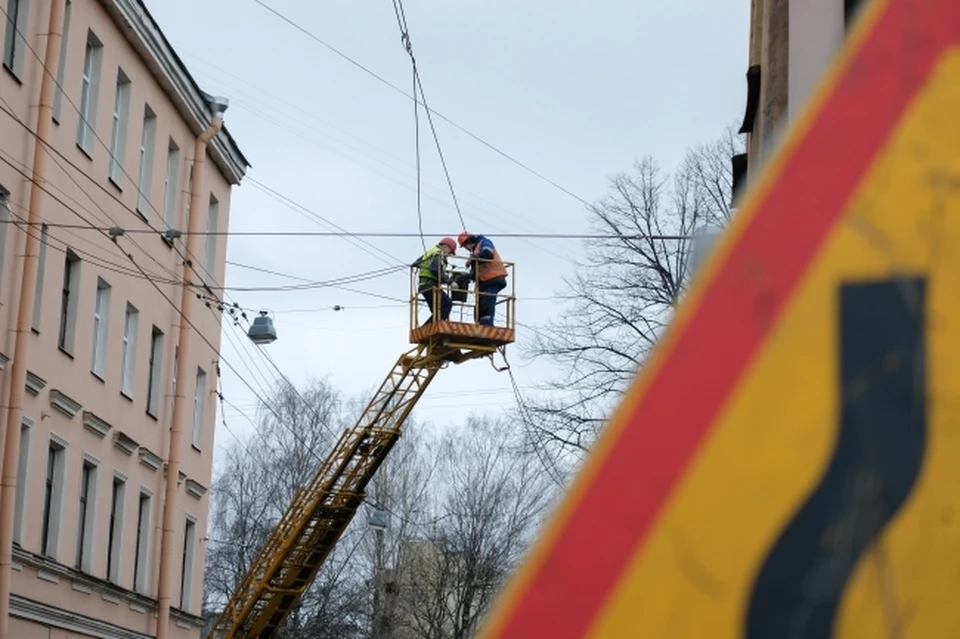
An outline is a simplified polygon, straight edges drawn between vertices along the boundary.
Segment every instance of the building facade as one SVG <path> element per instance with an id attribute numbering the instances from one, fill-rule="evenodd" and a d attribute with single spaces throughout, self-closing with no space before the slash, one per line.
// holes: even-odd
<path id="1" fill-rule="evenodd" d="M 0 388 L 5 406 L 10 395 L 13 357 L 24 357 L 26 372 L 22 423 L 8 425 L 6 409 L 0 413 L 0 433 L 19 428 L 13 525 L 9 635 L 17 639 L 82 637 L 137 638 L 156 637 L 163 512 L 175 396 L 185 403 L 173 515 L 169 638 L 197 637 L 200 633 L 205 534 L 212 464 L 221 319 L 215 305 L 196 300 L 181 309 L 184 263 L 189 256 L 191 293 L 216 298 L 225 272 L 226 236 L 228 226 L 231 188 L 239 184 L 249 165 L 225 128 L 209 141 L 200 170 L 199 210 L 189 211 L 195 142 L 212 121 L 216 104 L 194 81 L 140 0 L 0 0 L 3 21 L 0 84 Z M 39 239 L 39 262 L 27 352 L 15 355 L 17 316 L 28 233 Z M 38 143 L 43 75 L 56 80 L 46 148 Z M 60 4 L 62 41 L 52 69 L 46 51 L 52 9 Z M 199 215 L 193 226 L 207 230 L 187 247 L 188 217 Z M 36 194 L 41 225 L 24 226 Z M 36 152 L 48 154 L 43 175 L 32 174 Z M 179 356 L 181 327 L 185 332 L 187 362 Z M 185 388 L 175 388 L 178 368 L 184 367 Z"/>
<path id="2" fill-rule="evenodd" d="M 751 15 L 746 110 L 740 132 L 746 134 L 746 153 L 733 159 L 735 192 L 752 178 L 792 119 L 801 111 L 821 81 L 822 77 L 842 45 L 847 31 L 853 23 L 859 10 L 869 0 L 751 0 Z"/>

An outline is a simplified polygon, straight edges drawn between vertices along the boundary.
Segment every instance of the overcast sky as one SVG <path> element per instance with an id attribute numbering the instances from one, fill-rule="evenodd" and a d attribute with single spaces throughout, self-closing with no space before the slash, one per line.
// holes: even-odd
<path id="1" fill-rule="evenodd" d="M 548 298 L 560 289 L 580 248 L 578 241 L 497 239 L 500 232 L 578 233 L 587 230 L 584 206 L 576 197 L 592 202 L 604 194 L 609 174 L 629 169 L 636 158 L 650 154 L 671 169 L 692 144 L 709 141 L 743 114 L 747 60 L 749 1 L 735 0 L 405 0 L 406 17 L 428 103 L 434 110 L 571 192 L 573 196 L 526 171 L 444 121 L 435 118 L 442 147 L 469 231 L 490 235 L 506 260 L 517 262 L 518 321 L 538 326 L 557 310 Z M 413 102 L 252 0 L 147 0 L 150 10 L 203 89 L 231 99 L 225 122 L 253 167 L 247 175 L 311 212 L 299 211 L 248 182 L 233 191 L 230 216 L 231 231 L 325 231 L 312 213 L 350 231 L 417 232 Z M 280 339 L 266 348 L 282 372 L 298 385 L 313 377 L 325 377 L 352 395 L 376 388 L 408 345 L 407 307 L 378 297 L 405 298 L 409 289 L 406 272 L 352 285 L 369 296 L 330 288 L 291 292 L 227 292 L 240 306 L 274 310 Z M 263 0 L 269 7 L 397 87 L 411 92 L 411 63 L 402 46 L 391 0 Z M 413 260 L 423 251 L 418 238 L 370 239 L 380 251 L 338 237 L 230 237 L 227 260 L 311 280 L 330 280 Z M 482 360 L 441 371 L 416 412 L 439 425 L 457 425 L 467 412 L 513 407 L 509 379 Z M 430 244 L 446 233 L 455 237 L 461 228 L 426 123 L 422 118 L 423 226 Z M 232 327 L 226 327 L 222 355 L 259 393 L 278 377 Z M 250 432 L 256 398 L 224 365 L 224 396 L 241 411 L 225 411 L 230 432 Z M 227 287 L 284 286 L 298 281 L 227 265 Z M 519 385 L 526 392 L 550 371 L 545 364 L 526 364 L 517 345 L 508 350 Z M 218 450 L 233 438 L 218 424 Z M 529 329 L 519 328 L 518 341 L 530 338 Z"/>

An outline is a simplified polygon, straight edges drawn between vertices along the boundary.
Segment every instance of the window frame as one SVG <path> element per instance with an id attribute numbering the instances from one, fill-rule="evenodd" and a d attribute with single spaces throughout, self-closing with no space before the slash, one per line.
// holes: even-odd
<path id="1" fill-rule="evenodd" d="M 96 123 L 100 82 L 100 75 L 103 53 L 103 44 L 92 30 L 88 29 L 81 75 L 81 90 L 78 113 L 77 146 L 88 157 L 92 159 L 93 153 L 93 143 L 96 137 Z"/>
<path id="2" fill-rule="evenodd" d="M 149 105 L 144 105 L 139 156 L 140 163 L 138 176 L 136 212 L 142 217 L 146 219 L 150 206 L 150 195 L 153 179 L 153 157 L 155 153 L 155 145 L 157 130 L 157 116 Z"/>
<path id="3" fill-rule="evenodd" d="M 127 77 L 122 68 L 118 68 L 115 90 L 115 97 L 111 120 L 111 139 L 110 154 L 108 166 L 108 178 L 118 189 L 122 190 L 123 163 L 125 156 L 127 133 L 129 125 L 129 114 L 130 96 L 132 92 L 132 81 Z"/>
<path id="4" fill-rule="evenodd" d="M 128 302 L 126 307 L 124 319 L 124 328 L 122 338 L 121 371 L 120 393 L 128 399 L 133 399 L 133 394 L 136 376 L 136 348 L 138 332 L 139 316 L 139 310 Z"/>
<path id="5" fill-rule="evenodd" d="M 76 322 L 79 303 L 77 292 L 81 279 L 81 261 L 78 255 L 68 247 L 65 252 L 63 282 L 61 293 L 60 325 L 58 332 L 58 348 L 72 358 L 75 344 Z"/>
<path id="6" fill-rule="evenodd" d="M 146 414 L 158 420 L 161 403 L 163 354 L 165 340 L 165 335 L 155 324 L 151 330 L 151 340 L 148 369 L 148 375 L 146 409 Z"/>
<path id="7" fill-rule="evenodd" d="M 93 320 L 93 337 L 91 353 L 91 373 L 103 380 L 105 376 L 104 369 L 108 350 L 109 318 L 110 300 L 112 288 L 106 281 L 98 277 L 94 303 Z"/>
<path id="8" fill-rule="evenodd" d="M 197 367 L 195 382 L 195 389 L 193 419 L 192 443 L 192 447 L 199 451 L 201 449 L 204 419 L 206 406 L 207 382 L 207 373 L 201 367 Z"/>

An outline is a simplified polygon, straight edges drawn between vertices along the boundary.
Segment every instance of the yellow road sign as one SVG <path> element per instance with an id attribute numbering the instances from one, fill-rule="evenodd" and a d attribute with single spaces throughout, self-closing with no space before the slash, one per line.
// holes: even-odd
<path id="1" fill-rule="evenodd" d="M 955 0 L 875 0 L 866 10 L 807 113 L 794 128 L 714 254 L 667 335 L 608 425 L 553 521 L 491 615 L 481 637 L 662 637 L 960 637 L 960 320 L 960 3 Z"/>

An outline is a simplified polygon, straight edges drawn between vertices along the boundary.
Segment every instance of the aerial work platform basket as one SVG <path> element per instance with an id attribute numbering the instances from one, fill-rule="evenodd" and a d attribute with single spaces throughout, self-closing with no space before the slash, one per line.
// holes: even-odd
<path id="1" fill-rule="evenodd" d="M 447 259 L 450 281 L 439 285 L 433 282 L 425 286 L 421 284 L 419 265 L 412 265 L 410 275 L 410 343 L 425 346 L 448 361 L 458 362 L 489 355 L 515 341 L 515 290 L 514 263 L 502 262 L 507 274 L 506 284 L 500 291 L 490 291 L 488 286 L 469 273 L 466 264 L 468 258 L 450 255 Z M 481 323 L 481 310 L 488 311 L 493 308 L 493 323 Z M 450 310 L 448 316 L 443 318 L 444 305 Z"/>
<path id="2" fill-rule="evenodd" d="M 413 269 L 410 302 L 410 341 L 416 346 L 400 356 L 352 428 L 346 428 L 312 478 L 299 488 L 284 514 L 268 536 L 207 634 L 207 639 L 275 638 L 295 609 L 366 498 L 366 487 L 401 435 L 402 426 L 438 372 L 449 363 L 458 363 L 492 355 L 514 341 L 515 300 L 512 263 L 504 263 L 508 283 L 499 291 L 487 294 L 487 288 L 463 271 L 452 270 L 449 284 L 421 290 L 417 266 Z M 276 336 L 272 323 L 264 321 L 258 333 L 266 344 Z M 423 325 L 433 308 L 440 312 L 443 299 L 450 314 Z M 480 309 L 489 314 L 491 306 L 495 309 L 492 323 L 480 324 Z M 449 262 L 455 264 L 458 258 L 451 256 Z"/>

